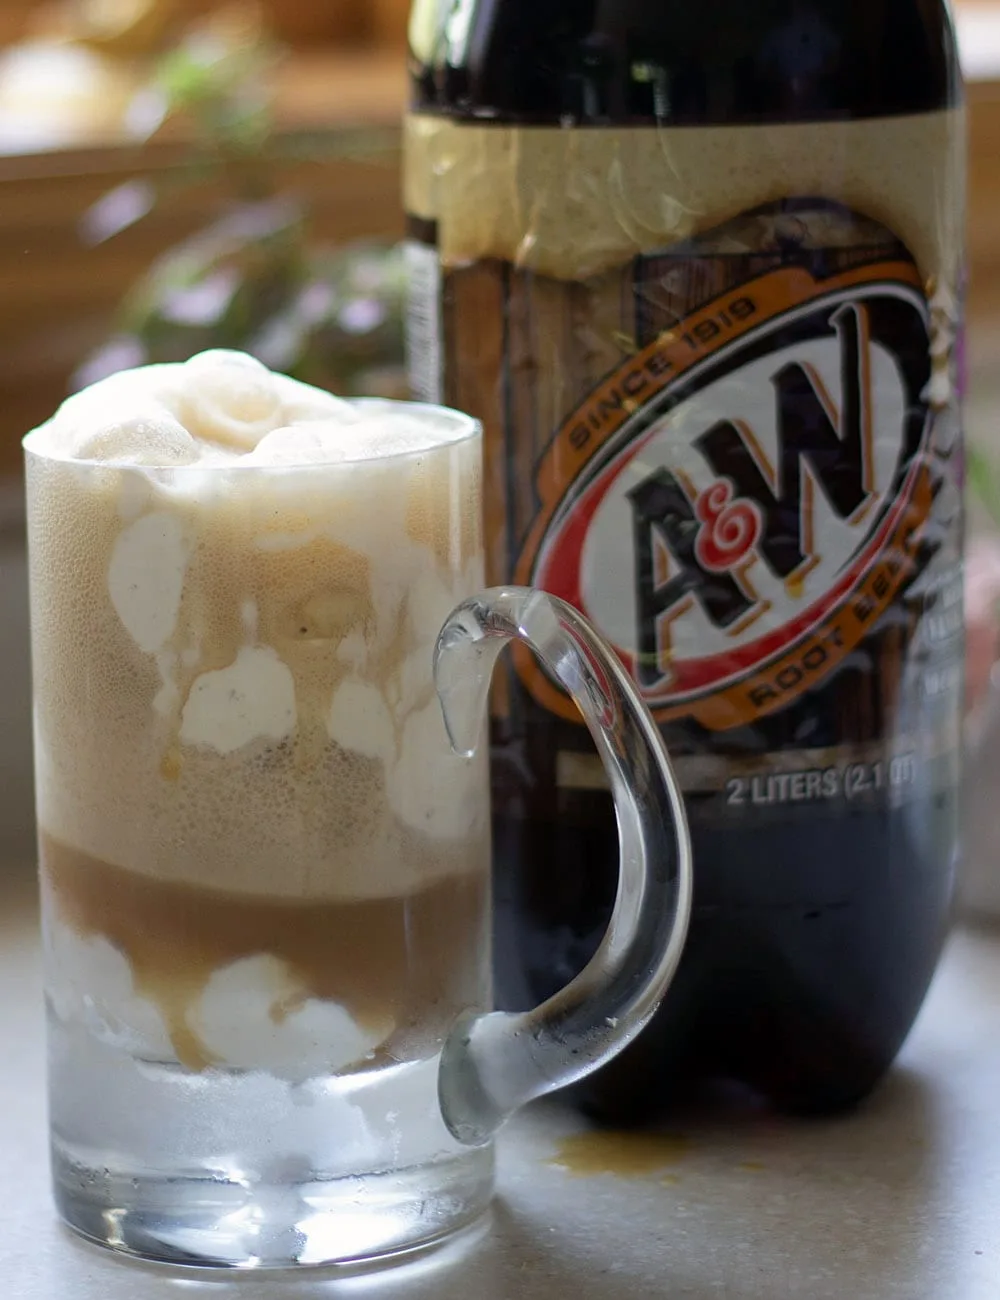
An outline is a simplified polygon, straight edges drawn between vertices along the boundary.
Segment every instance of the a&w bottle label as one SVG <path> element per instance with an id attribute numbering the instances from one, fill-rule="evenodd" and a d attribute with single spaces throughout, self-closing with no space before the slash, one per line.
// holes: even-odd
<path id="1" fill-rule="evenodd" d="M 695 815 L 841 800 L 899 804 L 954 782 L 961 680 L 960 443 L 954 370 L 956 303 L 918 267 L 907 246 L 879 222 L 826 200 L 788 200 L 759 208 L 588 283 L 567 285 L 491 258 L 445 268 L 440 299 L 448 402 L 462 406 L 468 383 L 487 425 L 487 521 L 494 579 L 545 588 L 582 610 L 612 643 L 664 730 Z M 573 705 L 521 646 L 512 679 L 495 701 L 496 726 L 516 736 L 533 709 L 552 719 L 555 788 L 596 789 L 604 777 Z M 475 331 L 485 301 L 504 326 L 501 339 Z"/>
<path id="2" fill-rule="evenodd" d="M 725 731 L 784 707 L 848 658 L 915 575 L 935 489 L 929 308 L 913 261 L 900 248 L 853 266 L 843 250 L 768 268 L 713 296 L 659 331 L 572 412 L 539 462 L 534 480 L 540 508 L 518 564 L 518 579 L 562 596 L 587 614 L 612 641 L 659 719 L 691 716 L 712 731 Z M 532 666 L 523 676 L 539 703 L 572 718 L 572 705 Z"/>

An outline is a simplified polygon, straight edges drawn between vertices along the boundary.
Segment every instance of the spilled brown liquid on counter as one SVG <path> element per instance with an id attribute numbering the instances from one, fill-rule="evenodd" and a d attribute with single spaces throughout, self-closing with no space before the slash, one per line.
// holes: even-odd
<path id="1" fill-rule="evenodd" d="M 342 1004 L 362 1028 L 388 1034 L 379 1055 L 414 1054 L 418 1026 L 421 1045 L 439 1039 L 468 1005 L 468 990 L 482 988 L 481 967 L 488 958 L 488 882 L 482 872 L 449 875 L 416 893 L 373 900 L 295 900 L 232 893 L 203 886 L 166 882 L 98 860 L 42 834 L 40 838 L 41 879 L 61 922 L 83 937 L 103 937 L 129 960 L 137 994 L 155 1004 L 163 1016 L 179 1063 L 196 1072 L 218 1063 L 192 1025 L 192 1015 L 213 974 L 242 959 L 267 954 L 287 964 L 291 993 L 272 1007 L 271 1016 L 278 1023 L 312 997 Z"/>
<path id="2" fill-rule="evenodd" d="M 689 1141 L 681 1136 L 647 1132 L 628 1132 L 597 1130 L 588 1130 L 562 1139 L 550 1163 L 577 1177 L 611 1174 L 623 1178 L 639 1178 L 653 1175 L 682 1160 L 688 1152 Z"/>

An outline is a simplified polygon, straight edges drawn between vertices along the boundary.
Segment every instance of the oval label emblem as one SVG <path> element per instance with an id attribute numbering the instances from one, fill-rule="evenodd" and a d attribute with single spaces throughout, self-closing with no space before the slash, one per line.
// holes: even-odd
<path id="1" fill-rule="evenodd" d="M 538 464 L 535 480 L 540 509 L 521 554 L 517 579 L 562 597 L 585 613 L 611 642 L 660 721 L 689 715 L 712 730 L 726 730 L 778 710 L 833 671 L 871 630 L 917 569 L 917 550 L 933 499 L 931 365 L 928 305 L 912 261 L 871 263 L 821 278 L 804 266 L 778 268 L 704 305 L 611 374 L 560 429 Z M 533 661 L 520 652 L 517 670 L 539 703 L 569 719 L 576 711 Z"/>

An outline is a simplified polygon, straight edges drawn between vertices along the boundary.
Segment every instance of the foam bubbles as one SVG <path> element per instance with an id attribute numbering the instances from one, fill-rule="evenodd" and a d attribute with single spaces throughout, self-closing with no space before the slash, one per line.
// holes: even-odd
<path id="1" fill-rule="evenodd" d="M 416 419 L 397 413 L 386 413 L 376 416 L 360 416 L 348 422 L 337 419 L 322 418 L 277 429 L 264 436 L 246 460 L 248 464 L 303 466 L 371 461 L 429 451 L 441 443 L 441 430 L 430 418 Z"/>
<path id="2" fill-rule="evenodd" d="M 184 365 L 183 414 L 188 429 L 197 438 L 241 450 L 251 450 L 263 436 L 282 419 L 281 401 L 271 372 L 259 362 L 243 353 L 214 349 L 195 356 Z"/>
<path id="3" fill-rule="evenodd" d="M 350 439 L 353 458 L 360 460 L 409 455 L 430 451 L 453 439 L 454 432 L 437 417 L 427 412 L 412 415 L 406 408 L 394 409 L 389 405 L 375 404 L 371 410 L 364 410 L 363 418 L 344 432 Z"/>
<path id="4" fill-rule="evenodd" d="M 184 363 L 154 365 L 116 373 L 67 399 L 50 421 L 31 434 L 27 447 L 60 458 L 167 469 L 195 464 L 310 465 L 372 460 L 429 451 L 468 436 L 469 423 L 449 413 L 384 401 L 354 403 L 270 370 L 248 354 L 219 348 L 196 355 Z"/>
<path id="5" fill-rule="evenodd" d="M 175 466 L 194 462 L 200 453 L 192 437 L 177 418 L 179 395 L 176 379 L 179 366 L 163 365 L 119 372 L 66 399 L 51 420 L 32 435 L 42 453 L 58 457 L 151 466 Z"/>
<path id="6" fill-rule="evenodd" d="M 199 450 L 193 438 L 167 410 L 155 410 L 131 414 L 93 428 L 81 427 L 71 443 L 71 453 L 74 458 L 146 466 L 168 466 L 192 464 L 199 458 Z"/>
<path id="7" fill-rule="evenodd" d="M 319 420 L 329 422 L 333 421 L 343 424 L 356 422 L 360 417 L 357 408 L 350 403 L 329 393 L 283 375 L 275 374 L 273 378 L 282 404 L 283 421 L 288 425 Z"/>
<path id="8" fill-rule="evenodd" d="M 351 459 L 351 443 L 340 437 L 341 429 L 337 422 L 315 421 L 314 422 L 279 428 L 265 435 L 246 459 L 248 464 L 280 466 L 286 465 L 303 467 L 312 465 L 342 463 Z"/>

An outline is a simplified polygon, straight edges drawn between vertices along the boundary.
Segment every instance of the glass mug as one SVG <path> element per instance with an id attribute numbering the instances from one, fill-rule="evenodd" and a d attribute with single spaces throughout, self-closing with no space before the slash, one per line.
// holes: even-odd
<path id="1" fill-rule="evenodd" d="M 648 1021 L 672 978 L 686 934 L 691 896 L 690 853 L 683 807 L 659 733 L 613 653 L 577 612 L 542 593 L 512 588 L 483 593 L 481 428 L 471 418 L 435 407 L 361 403 L 367 421 L 405 422 L 408 435 L 342 462 L 149 466 L 105 443 L 96 459 L 67 457 L 44 426 L 26 438 L 38 813 L 48 1009 L 51 1134 L 56 1202 L 65 1222 L 89 1239 L 143 1258 L 201 1265 L 276 1267 L 368 1260 L 438 1241 L 481 1215 L 493 1195 L 493 1135 L 526 1102 L 576 1081 L 621 1051 Z M 524 642 L 584 713 L 614 790 L 621 842 L 621 881 L 615 914 L 599 954 L 572 984 L 532 1013 L 491 1012 L 489 781 L 482 731 L 495 659 L 512 639 Z"/>

